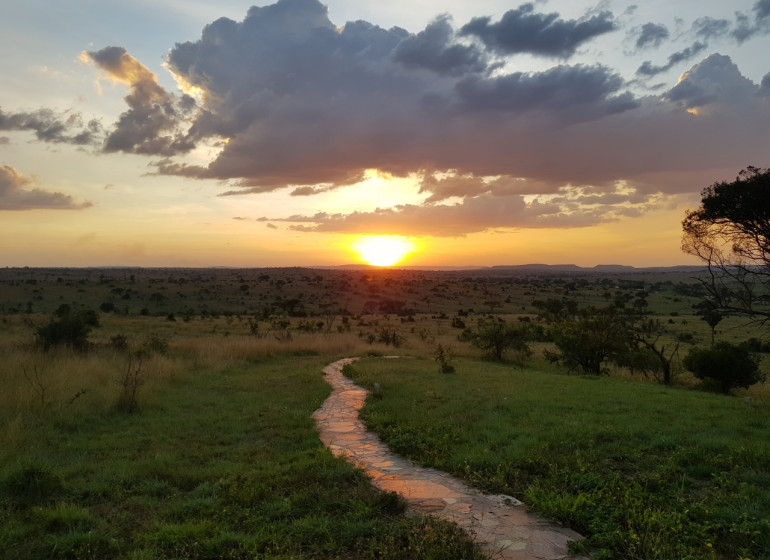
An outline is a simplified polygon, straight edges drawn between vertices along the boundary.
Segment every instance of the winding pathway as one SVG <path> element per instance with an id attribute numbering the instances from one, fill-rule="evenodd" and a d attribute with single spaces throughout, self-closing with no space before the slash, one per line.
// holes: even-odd
<path id="1" fill-rule="evenodd" d="M 395 491 L 405 499 L 410 509 L 420 513 L 434 515 L 454 522 L 472 536 L 490 558 L 505 560 L 558 560 L 570 557 L 567 550 L 568 541 L 581 540 L 580 534 L 528 513 L 521 502 L 512 497 L 503 495 L 485 495 L 466 485 L 460 480 L 438 470 L 417 466 L 390 451 L 375 434 L 367 431 L 358 417 L 358 411 L 363 407 L 367 392 L 342 374 L 342 366 L 354 362 L 358 358 L 346 358 L 328 365 L 323 371 L 326 379 L 333 389 L 332 394 L 313 415 L 319 431 L 321 441 L 337 456 L 344 456 L 348 461 L 365 470 L 375 486 L 383 491 Z"/>

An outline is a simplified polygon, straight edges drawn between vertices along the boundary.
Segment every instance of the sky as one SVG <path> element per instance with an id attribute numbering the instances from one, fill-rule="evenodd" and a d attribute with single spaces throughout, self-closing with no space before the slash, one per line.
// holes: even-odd
<path id="1" fill-rule="evenodd" d="M 593 265 L 668 266 L 697 263 L 679 249 L 685 209 L 698 207 L 701 189 L 717 181 L 732 181 L 745 166 L 770 166 L 770 0 L 593 1 L 405 0 L 283 0 L 257 3 L 234 0 L 135 0 L 131 3 L 108 0 L 27 0 L 0 7 L 0 266 L 46 266 L 251 267 L 344 265 L 363 261 L 355 249 L 368 236 L 398 236 L 410 244 L 403 266 L 479 266 L 535 263 Z"/>

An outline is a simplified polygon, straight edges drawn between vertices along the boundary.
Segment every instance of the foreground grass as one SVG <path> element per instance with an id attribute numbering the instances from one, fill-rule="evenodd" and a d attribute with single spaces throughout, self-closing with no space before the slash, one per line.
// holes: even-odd
<path id="1" fill-rule="evenodd" d="M 451 472 L 486 490 L 512 494 L 549 516 L 569 525 L 588 537 L 582 547 L 592 550 L 595 558 L 662 559 L 676 560 L 710 558 L 753 559 L 770 558 L 770 412 L 764 403 L 609 378 L 586 378 L 515 369 L 469 359 L 457 362 L 457 374 L 438 374 L 436 364 L 429 360 L 363 361 L 346 368 L 346 373 L 367 387 L 376 382 L 382 387 L 367 403 L 361 414 L 369 428 L 377 432 L 394 451 L 419 462 Z"/>
<path id="2" fill-rule="evenodd" d="M 456 527 L 431 519 L 406 518 L 403 502 L 394 495 L 375 492 L 364 475 L 322 448 L 310 415 L 330 392 L 319 371 L 329 359 L 296 344 L 282 353 L 275 351 L 229 362 L 223 367 L 206 366 L 203 349 L 192 360 L 199 365 L 188 370 L 177 355 L 164 358 L 175 374 L 157 382 L 141 395 L 139 413 L 129 414 L 83 399 L 24 403 L 0 410 L 0 557 L 6 559 L 81 558 L 86 559 L 239 558 L 248 559 L 331 558 L 435 559 L 480 558 L 474 545 Z M 89 362 L 87 358 L 59 356 L 62 375 Z M 110 360 L 95 355 L 92 359 L 106 365 Z M 88 385 L 89 379 L 80 377 L 77 383 Z"/>

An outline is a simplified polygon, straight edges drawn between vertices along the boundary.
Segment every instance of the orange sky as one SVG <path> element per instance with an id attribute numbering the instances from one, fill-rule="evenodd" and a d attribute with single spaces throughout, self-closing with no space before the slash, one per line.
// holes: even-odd
<path id="1" fill-rule="evenodd" d="M 413 10 L 404 0 L 387 3 L 281 0 L 249 8 L 252 2 L 224 0 L 216 5 L 164 1 L 131 5 L 67 6 L 32 0 L 8 8 L 0 22 L 4 52 L 0 90 L 0 266 L 320 266 L 348 264 L 370 259 L 353 248 L 362 236 L 394 235 L 412 243 L 401 265 L 456 266 L 544 263 L 551 264 L 661 266 L 696 263 L 680 250 L 680 222 L 686 209 L 698 206 L 701 189 L 718 180 L 731 180 L 747 165 L 766 167 L 770 158 L 770 63 L 770 8 L 766 0 L 634 4 L 624 0 L 599 8 L 589 1 L 512 5 L 501 0 L 428 2 Z"/>

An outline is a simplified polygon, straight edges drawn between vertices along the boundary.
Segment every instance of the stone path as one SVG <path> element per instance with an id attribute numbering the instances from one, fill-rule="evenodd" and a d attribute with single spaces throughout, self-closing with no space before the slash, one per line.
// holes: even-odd
<path id="1" fill-rule="evenodd" d="M 470 534 L 490 558 L 505 560 L 558 560 L 570 557 L 567 551 L 567 542 L 583 538 L 578 533 L 537 517 L 527 511 L 521 502 L 510 496 L 485 495 L 467 486 L 460 480 L 438 470 L 417 466 L 390 451 L 375 434 L 367 431 L 358 417 L 358 411 L 363 407 L 367 392 L 342 374 L 342 367 L 358 358 L 348 358 L 332 363 L 323 369 L 325 378 L 333 388 L 332 394 L 313 415 L 318 427 L 321 441 L 337 456 L 343 456 L 350 462 L 365 470 L 375 486 L 384 491 L 394 491 L 403 496 L 411 510 L 451 520 Z"/>

